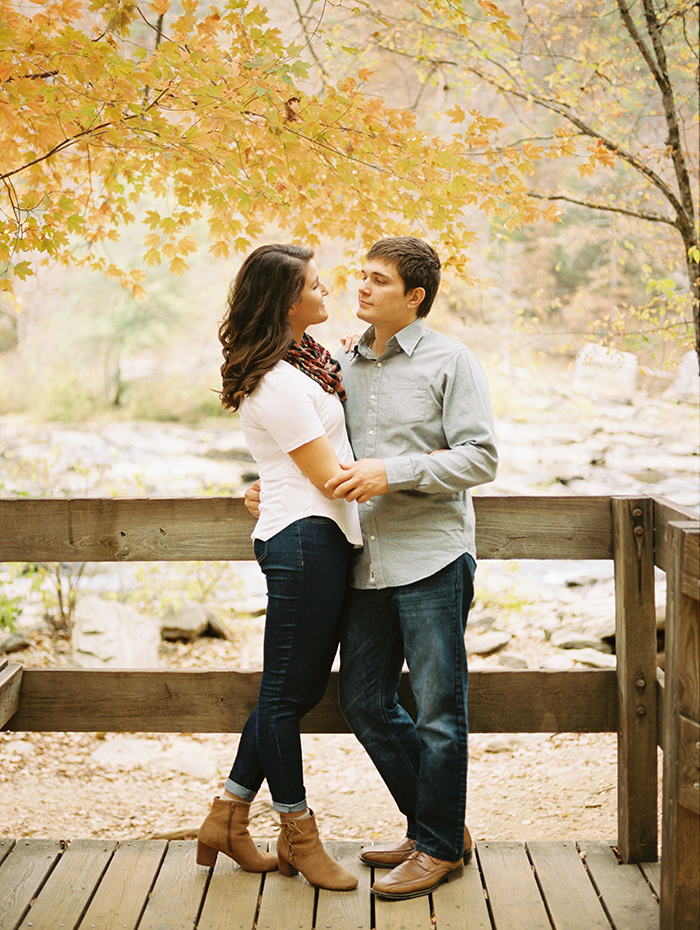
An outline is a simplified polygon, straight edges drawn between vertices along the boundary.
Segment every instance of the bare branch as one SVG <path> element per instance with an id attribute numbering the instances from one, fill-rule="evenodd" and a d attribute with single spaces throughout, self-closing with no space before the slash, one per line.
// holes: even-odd
<path id="1" fill-rule="evenodd" d="M 576 198 L 562 194 L 545 194 L 529 190 L 529 196 L 538 199 L 553 201 L 564 201 L 590 209 L 620 214 L 643 220 L 665 224 L 675 228 L 679 227 L 678 221 L 660 214 L 620 207 L 616 207 L 584 198 Z"/>
<path id="2" fill-rule="evenodd" d="M 634 155 L 590 126 L 567 105 L 511 86 L 506 86 L 478 68 L 468 66 L 464 69 L 474 74 L 504 94 L 520 98 L 557 114 L 577 128 L 585 136 L 597 140 L 613 154 L 620 158 L 645 177 L 655 187 L 659 190 L 672 206 L 681 222 L 685 220 L 685 211 L 684 206 L 674 192 L 658 174 Z"/>

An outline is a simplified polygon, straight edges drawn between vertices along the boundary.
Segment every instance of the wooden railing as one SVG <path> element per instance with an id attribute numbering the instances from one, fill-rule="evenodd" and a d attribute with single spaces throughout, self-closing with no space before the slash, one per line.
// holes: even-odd
<path id="1" fill-rule="evenodd" d="M 482 670 L 470 674 L 469 720 L 471 732 L 618 732 L 618 846 L 624 862 L 651 862 L 657 859 L 657 744 L 666 746 L 664 829 L 664 876 L 667 914 L 680 889 L 692 915 L 700 867 L 684 843 L 696 827 L 679 810 L 697 814 L 697 753 L 698 687 L 697 666 L 685 662 L 691 641 L 697 658 L 697 516 L 665 500 L 648 497 L 476 497 L 475 502 L 479 559 L 556 559 L 614 560 L 617 670 Z M 24 731 L 239 732 L 257 700 L 260 672 L 221 670 L 164 671 L 27 668 L 7 663 L 0 670 L 0 728 Z M 252 560 L 251 521 L 240 499 L 10 499 L 0 500 L 0 562 L 47 562 L 227 560 Z M 654 566 L 667 572 L 669 613 L 666 684 L 657 686 Z M 335 675 L 322 702 L 303 721 L 305 732 L 347 732 L 337 701 Z M 676 903 L 665 928 L 685 928 Z M 413 702 L 406 676 L 401 686 L 408 706 Z M 677 857 L 665 852 L 673 848 L 683 850 Z M 663 717 L 660 703 L 667 693 Z"/>

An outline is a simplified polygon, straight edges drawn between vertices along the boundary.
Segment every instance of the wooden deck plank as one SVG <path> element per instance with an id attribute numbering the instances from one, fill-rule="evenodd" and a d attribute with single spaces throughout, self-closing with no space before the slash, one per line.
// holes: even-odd
<path id="1" fill-rule="evenodd" d="M 659 861 L 651 863 L 641 863 L 640 867 L 645 878 L 657 899 L 660 898 L 661 880 L 661 863 Z"/>
<path id="2" fill-rule="evenodd" d="M 554 927 L 558 930 L 580 930 L 584 927 L 588 930 L 610 930 L 608 921 L 576 847 L 572 841 L 554 842 L 535 842 L 527 842 L 527 848 Z"/>
<path id="3" fill-rule="evenodd" d="M 651 930 L 659 930 L 659 905 L 638 865 L 631 864 L 620 864 L 609 843 L 589 841 L 585 842 L 581 841 L 578 845 L 594 883 L 613 924 L 615 930 L 637 930 L 641 927 Z"/>
<path id="4" fill-rule="evenodd" d="M 37 896 L 31 908 L 20 925 L 21 929 L 46 930 L 73 930 L 77 925 L 114 852 L 117 842 L 108 840 L 76 839 L 71 841 Z"/>
<path id="5" fill-rule="evenodd" d="M 375 924 L 376 930 L 433 930 L 430 900 L 429 895 L 402 901 L 392 901 L 374 897 L 375 907 Z M 386 874 L 386 870 L 381 870 L 382 874 Z"/>
<path id="6" fill-rule="evenodd" d="M 138 930 L 191 930 L 195 925 L 206 889 L 209 877 L 209 870 L 197 868 L 195 861 L 196 841 L 171 841 L 162 864 Z"/>
<path id="7" fill-rule="evenodd" d="M 492 925 L 488 910 L 477 857 L 475 855 L 469 864 L 465 865 L 462 877 L 444 884 L 438 888 L 432 897 L 435 920 L 435 930 L 492 930 Z"/>
<path id="8" fill-rule="evenodd" d="M 58 840 L 40 839 L 22 839 L 15 842 L 11 840 L 3 840 L 3 845 L 7 844 L 7 853 L 0 866 L 0 929 L 5 930 L 13 930 L 18 925 L 61 853 L 62 845 Z"/>
<path id="9" fill-rule="evenodd" d="M 291 878 L 283 876 L 278 872 L 269 872 L 266 876 L 256 930 L 309 930 L 313 925 L 313 918 L 316 896 L 316 890 L 299 874 Z"/>
<path id="10" fill-rule="evenodd" d="M 333 930 L 354 930 L 371 927 L 371 913 L 370 890 L 372 869 L 361 863 L 359 859 L 360 843 L 331 841 L 324 843 L 328 853 L 345 869 L 358 877 L 358 887 L 355 891 L 347 893 L 336 893 L 325 890 L 319 890 L 315 925 L 318 930 L 329 928 Z"/>
<path id="11" fill-rule="evenodd" d="M 197 926 L 199 930 L 250 930 L 254 927 L 259 897 L 264 886 L 264 875 L 260 873 L 251 873 L 244 870 L 225 855 L 219 854 L 207 890 L 205 901 Z M 258 842 L 257 847 L 268 852 L 269 842 Z"/>
<path id="12" fill-rule="evenodd" d="M 135 930 L 146 905 L 148 896 L 167 850 L 167 842 L 163 840 L 126 841 L 119 844 L 82 921 L 81 926 L 90 930 L 114 930 L 115 926 L 123 930 Z"/>
<path id="13" fill-rule="evenodd" d="M 64 851 L 60 841 L 0 839 L 0 929 L 9 930 L 134 930 L 252 930 L 312 930 L 370 930 L 374 912 L 376 930 L 584 930 L 659 930 L 659 904 L 653 893 L 660 885 L 660 864 L 619 865 L 610 843 L 588 842 L 568 842 L 481 842 L 463 875 L 439 887 L 432 895 L 400 902 L 374 899 L 369 892 L 374 871 L 358 862 L 358 842 L 328 842 L 327 849 L 341 864 L 359 876 L 359 888 L 346 894 L 313 889 L 300 875 L 290 880 L 274 872 L 263 876 L 245 872 L 225 856 L 219 856 L 214 870 L 195 865 L 195 842 L 137 841 L 119 843 L 99 840 L 73 840 Z"/>
<path id="14" fill-rule="evenodd" d="M 524 844 L 520 842 L 481 842 L 477 847 L 477 854 L 492 913 L 495 930 L 552 930 L 532 869 Z"/>

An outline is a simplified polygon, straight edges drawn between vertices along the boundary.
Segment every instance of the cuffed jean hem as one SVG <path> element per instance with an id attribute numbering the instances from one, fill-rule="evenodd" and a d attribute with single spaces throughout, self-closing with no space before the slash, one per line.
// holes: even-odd
<path id="1" fill-rule="evenodd" d="M 304 800 L 291 804 L 284 804 L 273 801 L 273 809 L 278 813 L 299 813 L 304 812 L 307 808 L 307 803 L 305 798 Z"/>
<path id="2" fill-rule="evenodd" d="M 255 799 L 257 792 L 253 790 L 244 787 L 234 781 L 230 777 L 226 781 L 224 786 L 225 790 L 247 803 L 251 802 Z"/>

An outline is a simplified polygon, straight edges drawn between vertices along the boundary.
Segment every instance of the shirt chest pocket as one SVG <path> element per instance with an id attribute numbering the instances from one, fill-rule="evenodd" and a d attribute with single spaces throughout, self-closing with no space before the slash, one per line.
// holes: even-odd
<path id="1" fill-rule="evenodd" d="M 428 390 L 425 383 L 403 383 L 395 390 L 387 393 L 385 410 L 387 418 L 391 424 L 409 424 L 423 421 L 427 415 L 428 409 Z"/>

